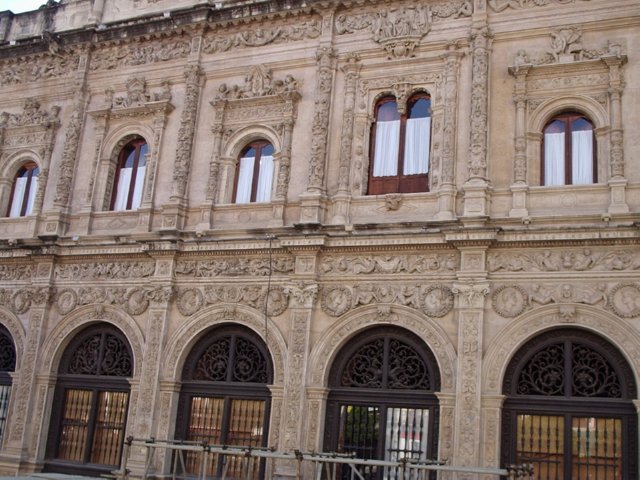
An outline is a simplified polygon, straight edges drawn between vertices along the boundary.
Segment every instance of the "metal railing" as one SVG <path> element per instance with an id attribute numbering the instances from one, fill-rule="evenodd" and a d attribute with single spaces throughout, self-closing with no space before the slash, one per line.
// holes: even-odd
<path id="1" fill-rule="evenodd" d="M 149 439 L 137 439 L 129 436 L 125 442 L 120 469 L 112 473 L 119 480 L 129 480 L 130 472 L 128 465 L 132 447 L 146 447 L 144 471 L 141 476 L 143 480 L 162 477 L 177 480 L 187 477 L 192 479 L 205 480 L 211 477 L 208 473 L 211 460 L 217 465 L 222 461 L 221 475 L 216 475 L 219 480 L 230 478 L 228 469 L 230 464 L 241 464 L 240 473 L 232 478 L 239 480 L 254 480 L 255 462 L 281 460 L 295 462 L 296 466 L 295 480 L 338 480 L 345 477 L 340 472 L 340 466 L 349 468 L 348 475 L 350 480 L 366 480 L 361 470 L 371 470 L 376 468 L 395 469 L 394 480 L 427 480 L 430 472 L 439 472 L 477 474 L 512 480 L 533 480 L 533 468 L 530 464 L 510 465 L 504 468 L 471 467 L 446 465 L 446 462 L 428 460 L 422 461 L 406 458 L 402 458 L 397 461 L 374 460 L 357 458 L 349 455 L 334 453 L 303 452 L 296 450 L 292 452 L 279 452 L 266 448 L 227 446 L 181 441 Z M 172 454 L 171 471 L 167 474 L 159 474 L 153 471 L 155 455 L 159 449 Z M 199 457 L 197 473 L 187 472 L 184 454 L 190 452 Z M 235 462 L 228 461 L 230 456 Z M 309 468 L 304 467 L 310 464 Z"/>

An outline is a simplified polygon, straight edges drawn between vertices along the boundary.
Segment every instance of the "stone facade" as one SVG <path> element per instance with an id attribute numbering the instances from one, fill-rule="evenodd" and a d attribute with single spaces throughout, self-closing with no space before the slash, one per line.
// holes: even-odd
<path id="1" fill-rule="evenodd" d="M 400 327 L 422 338 L 435 357 L 441 378 L 437 458 L 462 466 L 500 467 L 503 378 L 511 357 L 534 336 L 560 326 L 591 331 L 615 345 L 640 381 L 640 137 L 633 132 L 640 119 L 640 6 L 636 0 L 495 0 L 356 2 L 137 0 L 62 0 L 21 15 L 0 11 L 0 212 L 6 213 L 16 172 L 28 159 L 41 168 L 32 211 L 24 216 L 0 218 L 0 321 L 14 341 L 16 354 L 8 416 L 0 453 L 0 473 L 38 471 L 44 466 L 57 374 L 63 351 L 76 334 L 97 321 L 115 325 L 130 342 L 134 363 L 126 431 L 137 438 L 174 438 L 182 367 L 191 348 L 207 328 L 232 323 L 252 329 L 266 342 L 274 366 L 268 445 L 280 450 L 322 451 L 329 372 L 338 352 L 351 338 L 375 324 Z M 406 100 L 416 90 L 430 94 L 432 120 L 428 192 L 367 195 L 375 104 L 387 94 Z M 541 143 L 546 122 L 558 111 L 583 111 L 594 124 L 598 181 L 585 185 L 541 186 Z M 260 137 L 274 146 L 274 178 L 270 203 L 233 203 L 238 158 L 244 145 Z M 111 208 L 119 152 L 134 137 L 144 137 L 149 147 L 139 208 L 117 212 Z M 276 475 L 291 475 L 289 465 L 276 465 Z M 158 471 L 169 467 L 159 458 Z"/>

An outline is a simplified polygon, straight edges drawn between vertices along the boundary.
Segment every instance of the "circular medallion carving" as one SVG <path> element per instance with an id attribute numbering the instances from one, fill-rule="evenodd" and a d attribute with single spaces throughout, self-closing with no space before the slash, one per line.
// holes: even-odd
<path id="1" fill-rule="evenodd" d="M 424 293 L 422 304 L 423 309 L 426 314 L 432 317 L 442 317 L 452 310 L 454 302 L 453 292 L 447 287 L 439 285 L 432 285 Z"/>
<path id="2" fill-rule="evenodd" d="M 177 303 L 178 311 L 185 316 L 189 316 L 195 313 L 202 307 L 203 301 L 203 297 L 202 293 L 197 289 L 193 288 L 184 290 L 178 295 Z"/>
<path id="3" fill-rule="evenodd" d="M 507 285 L 496 289 L 492 298 L 492 304 L 494 311 L 504 318 L 512 318 L 516 317 L 524 312 L 528 303 L 528 296 L 525 290 L 518 286 Z"/>
<path id="4" fill-rule="evenodd" d="M 634 284 L 620 284 L 613 288 L 609 295 L 609 305 L 616 315 L 623 318 L 632 318 L 640 315 L 640 288 Z"/>
<path id="5" fill-rule="evenodd" d="M 350 290 L 344 286 L 338 286 L 336 287 L 329 287 L 323 291 L 321 305 L 323 310 L 328 314 L 334 317 L 340 316 L 347 312 L 351 307 L 353 298 Z"/>
<path id="6" fill-rule="evenodd" d="M 144 289 L 135 288 L 126 295 L 126 302 L 125 307 L 128 313 L 132 315 L 139 315 L 145 312 L 149 306 L 149 302 L 145 295 Z"/>
<path id="7" fill-rule="evenodd" d="M 18 314 L 22 314 L 28 311 L 31 306 L 32 301 L 31 296 L 29 292 L 24 290 L 19 290 L 15 292 L 11 300 L 12 310 Z"/>
<path id="8" fill-rule="evenodd" d="M 76 292 L 70 289 L 63 289 L 57 296 L 57 310 L 61 315 L 65 315 L 71 312 L 77 305 L 77 296 Z"/>
<path id="9" fill-rule="evenodd" d="M 277 316 L 282 314 L 287 309 L 288 303 L 288 297 L 281 288 L 270 289 L 267 304 L 267 312 L 269 316 Z"/>

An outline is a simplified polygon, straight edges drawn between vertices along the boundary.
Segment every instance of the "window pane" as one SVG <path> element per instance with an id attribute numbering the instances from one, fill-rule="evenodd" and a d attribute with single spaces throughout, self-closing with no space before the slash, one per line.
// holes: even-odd
<path id="1" fill-rule="evenodd" d="M 38 177 L 34 174 L 31 179 L 30 186 L 29 184 L 29 189 L 27 201 L 27 206 L 25 211 L 25 215 L 30 215 L 33 211 L 34 204 L 38 186 Z"/>
<path id="2" fill-rule="evenodd" d="M 262 400 L 253 400 L 238 399 L 232 400 L 228 435 L 226 444 L 237 446 L 247 446 L 258 447 L 263 445 L 263 430 L 265 411 L 265 402 Z M 228 476 L 238 478 L 246 472 L 251 472 L 250 478 L 258 478 L 260 467 L 260 461 L 256 458 L 247 458 L 235 456 L 226 458 L 227 465 L 226 466 Z M 247 469 L 243 473 L 243 467 Z"/>
<path id="3" fill-rule="evenodd" d="M 214 445 L 218 445 L 222 444 L 222 436 L 221 434 L 224 403 L 224 399 L 220 398 L 204 397 L 194 397 L 191 399 L 190 418 L 187 433 L 187 440 L 200 443 L 205 442 Z M 202 457 L 201 453 L 190 452 L 186 454 L 186 463 L 185 468 L 188 473 L 199 474 L 200 472 Z M 213 475 L 217 468 L 215 457 L 211 456 L 207 470 L 208 475 Z"/>
<path id="4" fill-rule="evenodd" d="M 588 130 L 572 131 L 572 184 L 593 184 L 593 177 L 593 136 L 592 131 Z"/>
<path id="5" fill-rule="evenodd" d="M 58 458 L 68 460 L 79 462 L 83 462 L 85 456 L 89 417 L 92 405 L 93 391 L 84 390 L 69 389 L 65 391 L 61 434 L 59 442 Z"/>
<path id="6" fill-rule="evenodd" d="M 25 191 L 27 184 L 28 178 L 24 177 L 20 177 L 15 180 L 10 212 L 9 215 L 11 217 L 20 217 L 24 200 Z"/>
<path id="7" fill-rule="evenodd" d="M 533 464 L 538 480 L 555 480 L 564 478 L 564 416 L 552 416 L 519 414 L 517 418 L 516 453 L 516 464 L 527 463 Z"/>
<path id="8" fill-rule="evenodd" d="M 338 441 L 338 452 L 352 454 L 357 458 L 366 459 L 376 459 L 378 454 L 378 445 L 380 422 L 380 408 L 376 406 L 342 405 L 340 411 L 340 431 Z M 366 480 L 375 478 L 378 469 L 374 466 L 365 466 L 360 468 L 360 472 Z M 342 473 L 342 478 L 350 478 L 350 469 L 344 466 Z"/>
<path id="9" fill-rule="evenodd" d="M 146 167 L 138 167 L 136 174 L 135 185 L 133 186 L 134 190 L 133 196 L 132 198 L 131 209 L 136 209 L 140 207 L 143 193 L 144 182 Z"/>
<path id="10" fill-rule="evenodd" d="M 256 196 L 256 202 L 269 202 L 271 199 L 271 193 L 272 189 L 274 165 L 272 156 L 261 155 L 260 159 L 259 174 Z"/>
<path id="11" fill-rule="evenodd" d="M 11 389 L 11 385 L 0 385 L 0 445 L 2 442 L 3 436 L 5 429 L 7 417 L 8 412 Z"/>
<path id="12" fill-rule="evenodd" d="M 400 120 L 395 121 L 380 121 L 376 123 L 375 153 L 373 163 L 373 176 L 377 177 L 397 175 L 398 153 L 399 147 L 400 125 Z"/>
<path id="13" fill-rule="evenodd" d="M 139 148 L 139 152 L 138 167 L 142 167 L 146 166 L 146 156 L 148 153 L 148 145 L 144 142 Z"/>
<path id="14" fill-rule="evenodd" d="M 545 133 L 544 140 L 544 156 L 545 160 L 544 169 L 544 184 L 548 186 L 565 184 L 565 142 L 564 133 Z"/>
<path id="15" fill-rule="evenodd" d="M 250 203 L 253 178 L 255 156 L 250 157 L 243 157 L 240 159 L 240 163 L 238 175 L 238 180 L 235 203 Z"/>
<path id="16" fill-rule="evenodd" d="M 430 100 L 424 98 L 420 98 L 411 105 L 408 116 L 409 119 L 425 118 L 430 116 Z"/>
<path id="17" fill-rule="evenodd" d="M 430 137 L 430 128 L 431 118 L 423 118 L 409 119 L 406 123 L 404 162 L 403 174 L 408 175 L 419 174 L 428 172 Z"/>
<path id="18" fill-rule="evenodd" d="M 428 421 L 429 415 L 429 409 L 397 408 L 388 408 L 385 435 L 385 460 L 396 462 L 403 458 L 423 461 L 427 459 Z M 402 478 L 402 471 L 397 468 L 385 468 L 385 478 Z"/>
<path id="19" fill-rule="evenodd" d="M 104 391 L 98 393 L 98 405 L 97 409 L 91 459 L 91 463 L 110 465 L 119 465 L 121 449 L 123 442 L 127 410 L 128 392 L 114 392 Z"/>
<path id="20" fill-rule="evenodd" d="M 581 417 L 572 419 L 572 478 L 576 480 L 604 479 L 611 480 L 622 479 L 622 444 L 621 419 L 605 418 Z"/>
<path id="21" fill-rule="evenodd" d="M 132 168 L 120 168 L 119 174 L 116 199 L 114 205 L 114 210 L 119 211 L 126 210 L 129 193 L 130 184 L 131 182 Z"/>

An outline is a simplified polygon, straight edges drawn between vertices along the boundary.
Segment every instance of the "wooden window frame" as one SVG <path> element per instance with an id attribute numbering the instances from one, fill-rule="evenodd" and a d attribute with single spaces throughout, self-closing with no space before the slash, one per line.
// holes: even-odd
<path id="1" fill-rule="evenodd" d="M 22 202 L 19 217 L 23 217 L 33 212 L 27 212 L 28 201 L 32 184 L 32 180 L 34 176 L 39 177 L 39 167 L 34 161 L 30 161 L 21 166 L 21 167 L 16 174 L 12 183 L 12 185 L 8 207 L 6 212 L 6 216 L 9 217 L 13 206 L 16 183 L 19 178 L 23 178 L 26 173 L 27 175 L 27 182 L 22 198 Z"/>
<path id="2" fill-rule="evenodd" d="M 377 195 L 393 193 L 417 193 L 429 191 L 429 176 L 428 172 L 423 174 L 405 175 L 401 172 L 404 172 L 406 127 L 406 123 L 409 118 L 409 113 L 414 103 L 421 99 L 426 99 L 429 103 L 429 119 L 431 116 L 431 96 L 423 91 L 412 95 L 408 99 L 405 112 L 400 115 L 400 125 L 397 167 L 397 174 L 393 176 L 377 177 L 373 176 L 374 167 L 376 136 L 379 111 L 382 105 L 391 102 L 397 103 L 397 99 L 393 96 L 386 96 L 378 100 L 374 109 L 375 115 L 375 119 L 371 126 L 370 135 L 370 150 L 368 184 L 367 195 Z M 431 140 L 428 148 L 430 153 L 431 148 Z"/>
<path id="3" fill-rule="evenodd" d="M 132 210 L 132 204 L 134 195 L 137 176 L 139 171 L 141 157 L 144 162 L 144 155 L 140 155 L 143 147 L 148 145 L 145 139 L 141 138 L 137 138 L 127 143 L 121 150 L 119 154 L 118 161 L 115 174 L 115 178 L 110 205 L 110 210 L 115 211 L 115 205 L 118 193 L 118 187 L 121 171 L 125 166 L 125 164 L 131 152 L 134 152 L 134 157 L 131 178 L 129 184 L 129 188 L 125 210 Z M 142 187 L 144 190 L 144 181 Z"/>
<path id="4" fill-rule="evenodd" d="M 545 187 L 545 133 L 548 127 L 554 122 L 559 121 L 564 124 L 564 170 L 565 176 L 564 181 L 564 185 L 573 185 L 572 175 L 573 173 L 572 162 L 572 123 L 577 120 L 582 119 L 586 121 L 591 125 L 592 139 L 593 144 L 592 149 L 592 154 L 593 184 L 598 183 L 597 152 L 597 147 L 595 131 L 595 126 L 592 120 L 586 115 L 576 111 L 566 111 L 559 114 L 555 115 L 546 122 L 542 132 L 542 136 L 540 156 L 541 156 L 540 169 L 540 185 Z"/>
<path id="5" fill-rule="evenodd" d="M 256 152 L 254 159 L 254 163 L 253 167 L 251 192 L 250 196 L 249 203 L 256 203 L 258 184 L 260 173 L 260 161 L 263 149 L 270 146 L 275 152 L 275 148 L 272 143 L 266 140 L 256 140 L 247 144 L 241 151 L 237 161 L 232 198 L 232 203 L 237 204 L 237 197 L 241 163 L 241 159 L 247 151 L 253 148 Z"/>

